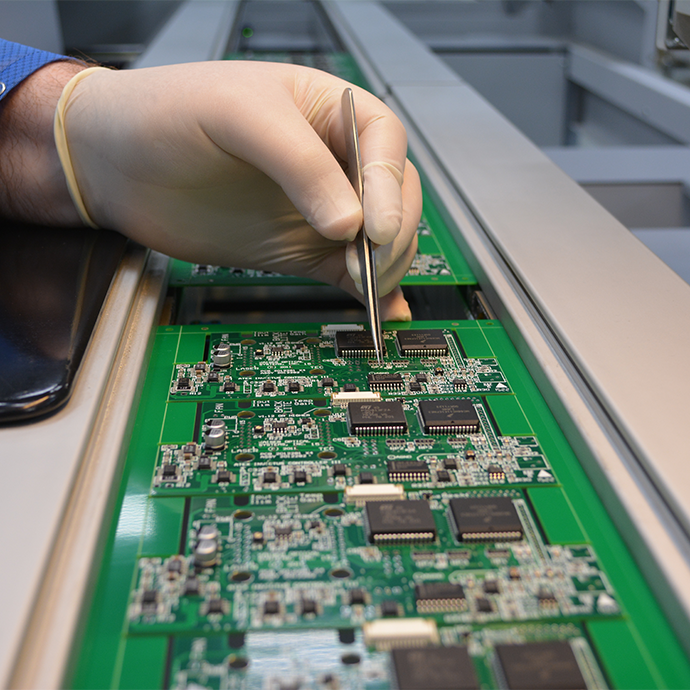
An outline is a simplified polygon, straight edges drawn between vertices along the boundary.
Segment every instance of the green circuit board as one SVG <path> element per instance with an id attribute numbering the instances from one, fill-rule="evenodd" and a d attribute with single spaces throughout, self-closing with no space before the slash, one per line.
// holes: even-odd
<path id="1" fill-rule="evenodd" d="M 70 687 L 263 688 L 374 689 L 685 687 L 690 683 L 688 663 L 635 565 L 500 324 L 491 320 L 386 324 L 384 361 L 374 359 L 370 334 L 358 325 L 163 326 L 158 331 L 128 454 L 124 481 L 82 647 L 67 683 Z"/>

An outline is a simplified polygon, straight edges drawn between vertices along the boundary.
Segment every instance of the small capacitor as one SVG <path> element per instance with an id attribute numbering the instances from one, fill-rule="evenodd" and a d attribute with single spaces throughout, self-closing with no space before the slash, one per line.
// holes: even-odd
<path id="1" fill-rule="evenodd" d="M 231 361 L 231 354 L 230 345 L 227 343 L 220 343 L 212 350 L 212 358 L 214 366 L 221 367 L 226 367 L 230 365 Z"/>
<path id="2" fill-rule="evenodd" d="M 207 421 L 207 426 L 210 428 L 220 428 L 224 430 L 226 429 L 226 423 L 224 419 L 220 418 L 213 418 Z"/>
<path id="3" fill-rule="evenodd" d="M 211 427 L 204 435 L 205 448 L 216 450 L 224 447 L 226 440 L 226 433 L 224 428 L 218 427 Z"/>
<path id="4" fill-rule="evenodd" d="M 200 529 L 197 536 L 199 540 L 217 540 L 219 536 L 219 532 L 216 525 L 211 524 L 209 525 L 203 525 Z"/>
<path id="5" fill-rule="evenodd" d="M 199 566 L 205 567 L 214 565 L 216 561 L 218 550 L 218 543 L 213 539 L 202 539 L 198 541 L 194 551 L 195 564 Z"/>

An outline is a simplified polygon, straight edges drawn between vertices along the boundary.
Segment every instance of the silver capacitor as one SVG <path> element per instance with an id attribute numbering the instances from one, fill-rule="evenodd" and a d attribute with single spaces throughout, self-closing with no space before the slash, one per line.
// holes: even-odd
<path id="1" fill-rule="evenodd" d="M 204 441 L 206 449 L 215 450 L 221 449 L 225 446 L 226 438 L 226 432 L 224 427 L 212 426 L 204 433 Z"/>
<path id="2" fill-rule="evenodd" d="M 200 529 L 198 533 L 197 538 L 199 541 L 204 540 L 217 540 L 219 537 L 219 532 L 217 526 L 213 524 L 208 525 L 203 525 Z"/>
<path id="3" fill-rule="evenodd" d="M 212 352 L 212 358 L 214 366 L 226 368 L 231 362 L 231 354 L 230 345 L 227 343 L 221 343 L 215 347 Z"/>
<path id="4" fill-rule="evenodd" d="M 218 542 L 214 539 L 200 539 L 197 543 L 194 552 L 194 556 L 195 564 L 199 566 L 206 567 L 214 565 L 216 561 L 218 553 Z"/>

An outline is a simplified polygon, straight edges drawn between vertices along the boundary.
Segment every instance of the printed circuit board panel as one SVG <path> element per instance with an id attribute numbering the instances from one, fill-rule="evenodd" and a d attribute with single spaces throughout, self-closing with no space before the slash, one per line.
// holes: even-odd
<path id="1" fill-rule="evenodd" d="M 384 362 L 374 360 L 370 333 L 355 325 L 166 326 L 159 329 L 132 437 L 116 521 L 112 529 L 82 649 L 70 684 L 79 687 L 378 689 L 684 687 L 690 682 L 688 663 L 636 567 L 501 326 L 488 320 L 386 324 Z"/>

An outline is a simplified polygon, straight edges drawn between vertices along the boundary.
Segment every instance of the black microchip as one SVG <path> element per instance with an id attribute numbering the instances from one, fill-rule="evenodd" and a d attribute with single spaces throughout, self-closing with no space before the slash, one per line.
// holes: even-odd
<path id="1" fill-rule="evenodd" d="M 232 476 L 230 472 L 226 470 L 219 470 L 217 473 L 217 477 L 216 479 L 217 483 L 228 483 L 232 481 Z"/>
<path id="2" fill-rule="evenodd" d="M 386 617 L 396 617 L 400 615 L 399 607 L 397 601 L 393 600 L 385 600 L 381 603 L 380 608 L 381 616 Z"/>
<path id="3" fill-rule="evenodd" d="M 421 384 L 415 381 L 411 381 L 409 385 L 409 390 L 412 392 L 421 392 L 422 389 Z"/>
<path id="4" fill-rule="evenodd" d="M 191 381 L 189 377 L 180 377 L 177 381 L 177 391 L 186 390 L 191 390 Z"/>
<path id="5" fill-rule="evenodd" d="M 420 613 L 426 613 L 449 612 L 461 610 L 465 607 L 466 603 L 465 593 L 462 585 L 443 582 L 430 582 L 415 585 L 415 597 L 417 609 Z"/>
<path id="6" fill-rule="evenodd" d="M 283 432 L 286 430 L 288 425 L 286 421 L 274 421 L 272 424 L 272 430 L 275 432 Z"/>
<path id="7" fill-rule="evenodd" d="M 366 402 L 352 402 L 348 404 L 347 411 L 348 424 L 351 435 L 389 435 L 402 434 L 408 432 L 408 426 L 403 407 L 401 402 L 396 401 Z"/>
<path id="8" fill-rule="evenodd" d="M 394 676 L 399 690 L 479 690 L 479 683 L 475 669 L 466 647 L 456 646 L 405 649 L 405 648 L 392 649 L 391 655 Z"/>
<path id="9" fill-rule="evenodd" d="M 219 381 L 219 374 L 216 372 L 212 372 L 208 374 L 208 382 L 211 383 L 218 383 Z"/>
<path id="10" fill-rule="evenodd" d="M 146 606 L 155 605 L 158 599 L 158 592 L 155 590 L 146 590 L 142 593 L 141 600 L 142 605 Z"/>
<path id="11" fill-rule="evenodd" d="M 420 383 L 424 383 L 428 381 L 428 376 L 424 373 L 420 373 L 415 375 L 415 380 Z"/>
<path id="12" fill-rule="evenodd" d="M 275 601 L 266 601 L 264 604 L 263 611 L 266 616 L 279 614 L 280 610 L 279 602 Z"/>
<path id="13" fill-rule="evenodd" d="M 504 541 L 521 539 L 523 535 L 523 528 L 512 500 L 507 497 L 472 497 L 452 499 L 449 504 L 453 520 L 455 524 L 457 538 L 461 541 Z"/>
<path id="14" fill-rule="evenodd" d="M 511 645 L 505 644 L 496 645 L 495 650 L 507 687 L 512 690 L 552 690 L 556 687 L 560 690 L 584 690 L 586 685 L 575 656 L 568 641 L 546 641 Z"/>
<path id="15" fill-rule="evenodd" d="M 223 392 L 235 392 L 238 390 L 238 386 L 234 383 L 226 380 L 223 385 Z"/>
<path id="16" fill-rule="evenodd" d="M 401 356 L 414 356 L 418 357 L 435 356 L 444 356 L 448 354 L 448 345 L 442 330 L 438 329 L 424 329 L 422 330 L 402 330 L 397 332 L 397 345 Z"/>
<path id="17" fill-rule="evenodd" d="M 347 475 L 347 466 L 343 463 L 335 463 L 332 468 L 332 472 L 335 477 L 341 476 L 344 477 Z"/>
<path id="18" fill-rule="evenodd" d="M 396 501 L 366 502 L 365 507 L 369 540 L 374 543 L 417 542 L 425 542 L 434 541 L 437 533 L 435 523 L 431 509 L 425 500 L 400 500 Z"/>
<path id="19" fill-rule="evenodd" d="M 444 468 L 448 470 L 456 470 L 457 468 L 457 460 L 454 458 L 445 458 L 444 461 Z"/>
<path id="20" fill-rule="evenodd" d="M 207 611 L 207 615 L 218 614 L 224 614 L 224 609 L 223 600 L 219 598 L 208 600 Z"/>
<path id="21" fill-rule="evenodd" d="M 537 593 L 537 599 L 540 607 L 545 608 L 557 608 L 558 604 L 555 595 L 552 591 L 545 587 L 540 587 Z"/>
<path id="22" fill-rule="evenodd" d="M 263 482 L 266 483 L 275 483 L 277 480 L 277 475 L 275 471 L 268 470 L 264 472 L 263 477 Z"/>
<path id="23" fill-rule="evenodd" d="M 455 390 L 466 390 L 467 386 L 467 382 L 463 379 L 459 378 L 454 378 L 452 382 L 453 386 L 454 386 Z"/>
<path id="24" fill-rule="evenodd" d="M 199 470 L 208 470 L 212 469 L 211 461 L 210 457 L 206 456 L 199 457 L 197 468 Z"/>
<path id="25" fill-rule="evenodd" d="M 301 615 L 317 615 L 317 604 L 315 600 L 311 599 L 302 599 L 300 609 L 301 607 Z"/>
<path id="26" fill-rule="evenodd" d="M 476 600 L 476 607 L 478 612 L 484 613 L 488 613 L 492 612 L 493 608 L 491 601 L 489 599 L 482 597 L 478 597 Z"/>
<path id="27" fill-rule="evenodd" d="M 424 461 L 388 461 L 387 464 L 389 481 L 422 481 L 429 478 L 429 467 Z"/>
<path id="28" fill-rule="evenodd" d="M 265 381 L 262 387 L 262 391 L 265 392 L 275 392 L 276 388 L 275 384 L 271 381 Z"/>
<path id="29" fill-rule="evenodd" d="M 483 589 L 485 593 L 490 594 L 498 594 L 500 591 L 498 580 L 484 580 L 483 585 Z"/>
<path id="30" fill-rule="evenodd" d="M 163 478 L 168 479 L 175 479 L 177 475 L 177 467 L 172 464 L 164 464 L 162 467 L 162 474 Z"/>
<path id="31" fill-rule="evenodd" d="M 289 537 L 292 533 L 292 527 L 288 526 L 281 527 L 280 525 L 275 528 L 275 534 L 276 538 L 285 538 Z"/>
<path id="32" fill-rule="evenodd" d="M 293 479 L 295 483 L 306 483 L 307 479 L 307 475 L 306 471 L 302 470 L 295 470 L 293 474 Z"/>
<path id="33" fill-rule="evenodd" d="M 184 592 L 185 596 L 198 596 L 200 588 L 199 580 L 195 577 L 191 577 L 186 580 Z"/>
<path id="34" fill-rule="evenodd" d="M 358 478 L 359 484 L 374 484 L 374 477 L 372 473 L 367 471 L 362 471 L 364 472 L 360 472 Z"/>
<path id="35" fill-rule="evenodd" d="M 296 393 L 300 392 L 301 388 L 299 382 L 295 381 L 289 381 L 288 384 L 288 392 Z"/>
<path id="36" fill-rule="evenodd" d="M 345 383 L 343 386 L 343 392 L 356 392 L 358 389 L 356 384 L 352 383 Z"/>
<path id="37" fill-rule="evenodd" d="M 451 481 L 451 477 L 450 473 L 446 470 L 442 469 L 437 471 L 437 481 L 440 482 L 449 482 Z"/>
<path id="38" fill-rule="evenodd" d="M 490 481 L 501 481 L 501 482 L 505 480 L 505 473 L 502 467 L 495 464 L 491 464 L 487 469 L 488 475 Z"/>
<path id="39" fill-rule="evenodd" d="M 354 589 L 349 591 L 349 605 L 364 605 L 366 602 L 366 594 L 364 590 L 360 589 Z"/>
<path id="40" fill-rule="evenodd" d="M 340 357 L 362 358 L 375 357 L 376 352 L 372 334 L 367 331 L 340 331 L 335 333 L 335 346 L 336 354 Z M 382 342 L 384 349 L 385 354 L 385 344 Z"/>
<path id="41" fill-rule="evenodd" d="M 419 412 L 421 425 L 424 432 L 428 434 L 475 433 L 480 430 L 480 421 L 474 406 L 470 400 L 460 399 L 456 400 L 420 400 L 419 405 Z"/>
<path id="42" fill-rule="evenodd" d="M 333 387 L 335 383 L 333 379 L 329 377 L 322 379 L 321 383 L 322 387 L 326 388 L 327 387 Z"/>
<path id="43" fill-rule="evenodd" d="M 404 382 L 400 373 L 369 373 L 367 379 L 370 390 L 374 391 L 383 390 L 399 390 L 403 388 Z"/>

